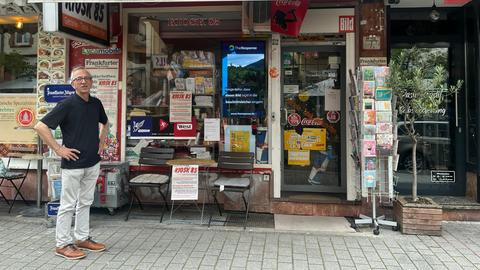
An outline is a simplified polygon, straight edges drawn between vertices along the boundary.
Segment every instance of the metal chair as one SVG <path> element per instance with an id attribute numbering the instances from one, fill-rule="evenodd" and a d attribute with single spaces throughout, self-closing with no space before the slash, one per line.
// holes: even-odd
<path id="1" fill-rule="evenodd" d="M 253 176 L 254 153 L 248 152 L 228 152 L 222 151 L 219 153 L 218 166 L 218 171 L 219 177 L 214 181 L 212 189 L 211 189 L 214 201 L 217 206 L 220 215 L 221 217 L 222 213 L 217 197 L 217 192 L 232 192 L 241 193 L 245 208 L 244 229 L 246 228 L 248 219 L 250 199 L 250 192 Z M 212 219 L 212 213 L 209 220 L 209 227 L 212 221 L 221 221 Z M 248 199 L 244 197 L 247 190 L 248 192 Z"/>
<path id="2" fill-rule="evenodd" d="M 164 207 L 162 211 L 160 222 L 162 222 L 165 211 L 166 208 L 168 210 L 167 198 L 169 192 L 170 174 L 159 174 L 145 173 L 136 176 L 129 181 L 130 204 L 125 221 L 128 221 L 134 199 L 134 197 L 143 211 L 143 207 L 139 198 L 135 191 L 137 188 L 142 187 L 158 188 L 160 194 L 164 201 Z M 140 172 L 142 165 L 165 165 L 167 161 L 173 159 L 174 153 L 174 148 L 163 148 L 145 147 L 141 149 L 138 171 Z M 162 188 L 166 187 L 166 193 L 162 192 Z"/>
<path id="3" fill-rule="evenodd" d="M 14 188 L 16 192 L 12 200 L 9 201 L 0 189 L 0 194 L 6 202 L 9 207 L 8 213 L 10 213 L 16 200 L 19 195 L 23 201 L 26 205 L 30 205 L 29 204 L 20 191 L 25 181 L 29 171 L 30 167 L 30 162 L 29 160 L 27 168 L 25 172 L 12 172 L 8 170 L 11 161 L 11 157 L 8 158 L 7 166 L 5 166 L 2 159 L 0 159 L 0 187 Z M 10 184 L 7 186 L 3 186 L 4 182 L 8 182 Z M 20 181 L 20 184 L 17 186 L 15 182 Z"/>

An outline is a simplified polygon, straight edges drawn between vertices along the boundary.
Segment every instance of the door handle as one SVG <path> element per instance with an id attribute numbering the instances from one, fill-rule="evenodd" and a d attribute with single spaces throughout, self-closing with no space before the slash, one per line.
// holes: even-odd
<path id="1" fill-rule="evenodd" d="M 281 120 L 280 118 L 281 125 L 286 125 L 287 121 L 287 113 L 288 113 L 286 108 L 281 108 Z"/>

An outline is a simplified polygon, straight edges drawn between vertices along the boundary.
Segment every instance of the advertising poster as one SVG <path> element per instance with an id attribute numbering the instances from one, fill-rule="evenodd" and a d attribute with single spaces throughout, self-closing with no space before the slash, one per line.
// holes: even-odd
<path id="1" fill-rule="evenodd" d="M 304 150 L 315 150 L 326 151 L 326 129 L 324 128 L 303 128 L 303 133 L 301 137 L 301 148 Z"/>
<path id="2" fill-rule="evenodd" d="M 299 35 L 301 26 L 309 5 L 309 0 L 298 0 L 294 1 L 271 1 L 271 28 L 272 32 L 276 32 L 295 37 Z"/>
<path id="3" fill-rule="evenodd" d="M 252 130 L 250 125 L 225 125 L 225 151 L 240 152 L 250 152 L 255 153 L 255 138 L 252 134 Z"/>
<path id="4" fill-rule="evenodd" d="M 310 151 L 308 150 L 299 150 L 297 151 L 288 151 L 288 165 L 294 165 L 305 166 L 309 166 L 310 164 Z"/>
<path id="5" fill-rule="evenodd" d="M 119 59 L 93 59 L 87 58 L 84 65 L 90 72 L 93 78 L 93 85 L 91 90 L 91 94 L 101 100 L 108 118 L 110 126 L 108 137 L 108 146 L 105 152 L 106 158 L 110 160 L 117 160 L 117 153 L 119 152 L 118 145 L 117 131 L 118 123 L 117 125 L 118 103 L 118 79 Z"/>
<path id="6" fill-rule="evenodd" d="M 35 115 L 37 96 L 36 94 L 2 94 L 0 97 L 0 125 L 1 129 L 0 136 L 0 156 L 6 156 L 10 151 L 12 146 L 35 145 L 37 140 L 36 134 L 32 127 L 36 124 L 36 119 Z"/>
<path id="7" fill-rule="evenodd" d="M 198 165 L 176 165 L 172 167 L 172 173 L 171 200 L 198 200 Z"/>
<path id="8" fill-rule="evenodd" d="M 267 93 L 266 71 L 265 60 L 265 43 L 261 41 L 235 41 L 231 42 L 226 42 L 222 43 L 222 95 L 223 117 L 238 117 L 242 118 L 263 117 L 266 111 L 264 100 Z"/>
<path id="9" fill-rule="evenodd" d="M 301 135 L 300 135 L 294 130 L 285 130 L 284 133 L 284 149 L 290 151 L 300 150 L 301 148 Z"/>
<path id="10" fill-rule="evenodd" d="M 41 119 L 52 109 L 57 105 L 51 101 L 53 100 L 48 101 L 44 95 L 46 91 L 46 85 L 53 85 L 64 84 L 68 81 L 66 58 L 66 40 L 62 37 L 49 33 L 40 30 L 38 34 L 37 61 L 37 92 L 38 96 L 37 109 L 37 119 Z"/>
<path id="11" fill-rule="evenodd" d="M 170 104 L 169 113 L 170 111 L 169 119 L 171 123 L 180 122 L 190 122 L 192 118 L 192 93 L 184 91 L 170 91 Z"/>
<path id="12" fill-rule="evenodd" d="M 121 88 L 121 72 L 122 64 L 120 60 L 122 51 L 121 43 L 114 44 L 110 47 L 97 47 L 78 41 L 70 41 L 69 64 L 70 69 L 79 66 L 85 66 L 91 72 L 93 79 L 92 95 L 95 96 L 101 100 L 107 114 L 110 126 L 109 133 L 107 137 L 107 149 L 101 155 L 102 159 L 106 161 L 120 161 L 121 116 L 121 99 L 122 95 Z"/>

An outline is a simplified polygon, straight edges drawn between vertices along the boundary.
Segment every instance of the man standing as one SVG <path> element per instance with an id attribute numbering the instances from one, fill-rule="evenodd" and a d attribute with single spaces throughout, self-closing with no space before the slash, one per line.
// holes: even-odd
<path id="1" fill-rule="evenodd" d="M 68 259 L 81 259 L 87 255 L 81 249 L 97 252 L 105 250 L 105 245 L 93 241 L 89 235 L 89 225 L 90 207 L 94 198 L 94 191 L 100 170 L 100 154 L 104 147 L 105 140 L 108 130 L 108 120 L 103 106 L 100 100 L 89 95 L 93 83 L 91 74 L 83 67 L 77 67 L 71 71 L 71 83 L 76 93 L 59 103 L 55 108 L 36 124 L 35 129 L 44 142 L 62 159 L 61 165 L 62 171 L 62 188 L 56 228 L 56 254 Z M 59 145 L 53 137 L 50 129 L 56 129 L 58 125 L 61 129 L 63 137 L 63 145 Z M 70 233 L 72 218 L 75 212 L 75 222 L 74 235 L 76 242 L 74 243 Z"/>

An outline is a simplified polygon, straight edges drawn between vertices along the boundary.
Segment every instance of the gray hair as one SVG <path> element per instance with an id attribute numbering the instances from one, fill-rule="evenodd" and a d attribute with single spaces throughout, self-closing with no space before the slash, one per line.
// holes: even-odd
<path id="1" fill-rule="evenodd" d="M 82 70 L 84 70 L 91 76 L 90 72 L 83 66 L 76 66 L 78 67 L 74 67 L 71 71 L 70 76 L 70 82 L 73 82 L 71 81 L 75 78 L 73 78 L 73 74 L 77 71 Z"/>

